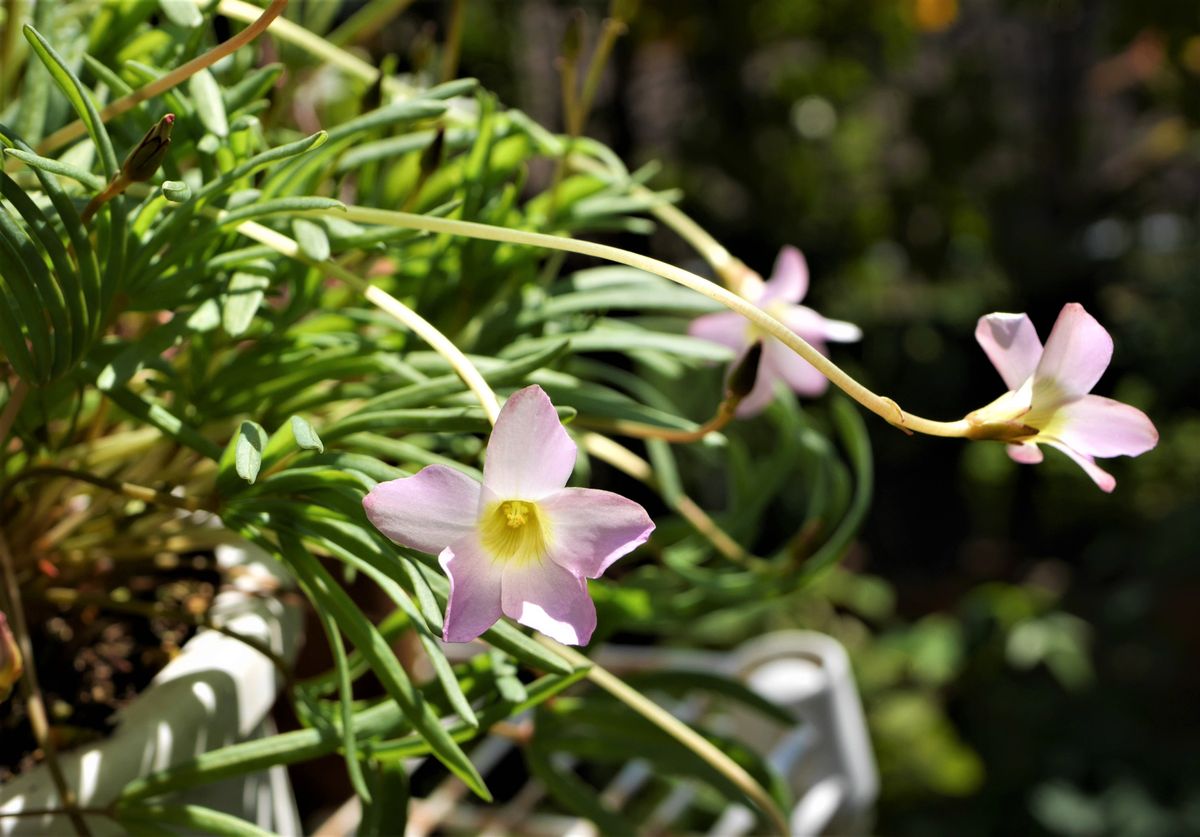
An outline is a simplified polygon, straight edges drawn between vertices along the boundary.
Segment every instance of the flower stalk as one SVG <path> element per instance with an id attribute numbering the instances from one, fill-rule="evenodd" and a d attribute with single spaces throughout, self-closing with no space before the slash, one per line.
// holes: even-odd
<path id="1" fill-rule="evenodd" d="M 344 210 L 306 210 L 296 215 L 340 216 L 356 222 L 404 228 L 571 252 L 603 259 L 643 270 L 698 292 L 748 319 L 764 333 L 776 339 L 807 361 L 834 384 L 863 406 L 903 432 L 955 438 L 965 437 L 972 427 L 965 419 L 951 422 L 931 420 L 902 410 L 892 399 L 878 395 L 860 383 L 776 318 L 745 298 L 691 272 L 659 260 L 607 245 L 559 236 L 513 229 L 475 222 L 433 217 L 351 205 Z"/>

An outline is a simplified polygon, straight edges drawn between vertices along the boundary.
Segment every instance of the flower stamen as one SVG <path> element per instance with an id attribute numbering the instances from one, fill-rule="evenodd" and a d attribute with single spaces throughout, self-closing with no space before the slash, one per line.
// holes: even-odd
<path id="1" fill-rule="evenodd" d="M 482 544 L 496 561 L 515 561 L 522 564 L 535 560 L 539 561 L 548 553 L 549 529 L 546 517 L 540 510 L 536 502 L 525 500 L 504 500 L 486 506 L 480 522 L 480 536 Z"/>

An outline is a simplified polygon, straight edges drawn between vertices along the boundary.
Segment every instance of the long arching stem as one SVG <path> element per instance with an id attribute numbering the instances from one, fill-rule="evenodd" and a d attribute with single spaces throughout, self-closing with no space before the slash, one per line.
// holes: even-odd
<path id="1" fill-rule="evenodd" d="M 346 210 L 310 210 L 299 214 L 345 217 L 356 222 L 422 230 L 437 233 L 573 252 L 623 264 L 649 272 L 698 292 L 747 318 L 765 333 L 778 340 L 803 358 L 856 401 L 894 426 L 906 431 L 941 437 L 964 437 L 971 429 L 965 419 L 953 422 L 935 421 L 905 412 L 891 399 L 877 394 L 861 384 L 777 319 L 744 298 L 700 276 L 660 260 L 610 246 L 587 241 L 472 222 L 349 205 Z"/>

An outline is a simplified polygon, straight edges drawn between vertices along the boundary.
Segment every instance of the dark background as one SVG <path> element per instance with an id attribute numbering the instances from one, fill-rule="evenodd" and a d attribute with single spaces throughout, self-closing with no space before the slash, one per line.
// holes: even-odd
<path id="1" fill-rule="evenodd" d="M 1200 831 L 1200 600 L 1200 451 L 1197 212 L 1200 171 L 1200 5 L 1171 0 L 1097 2 L 781 0 L 711 3 L 646 2 L 615 51 L 587 132 L 611 145 L 632 167 L 656 159 L 665 166 L 653 185 L 684 189 L 683 208 L 748 264 L 766 273 L 783 243 L 803 248 L 813 273 L 810 303 L 828 315 L 860 323 L 867 337 L 835 356 L 865 382 L 920 415 L 951 420 L 994 399 L 1004 388 L 972 337 L 976 318 L 990 311 L 1028 311 L 1044 340 L 1063 302 L 1080 301 L 1113 333 L 1116 357 L 1096 392 L 1138 405 L 1155 420 L 1163 441 L 1146 456 L 1103 463 L 1119 480 L 1115 494 L 1102 494 L 1078 468 L 1052 450 L 1036 469 L 1011 464 L 1000 446 L 906 437 L 871 419 L 878 477 L 874 506 L 849 563 L 849 584 L 868 584 L 887 605 L 845 615 L 863 628 L 852 645 L 885 778 L 878 831 L 893 834 L 949 833 L 1172 834 Z M 548 127 L 563 129 L 555 64 L 569 16 L 583 10 L 587 57 L 608 4 L 472 0 L 468 3 L 461 69 Z M 421 44 L 439 40 L 448 5 L 421 1 L 368 45 L 419 66 Z M 666 229 L 625 245 L 700 270 L 694 254 Z"/>

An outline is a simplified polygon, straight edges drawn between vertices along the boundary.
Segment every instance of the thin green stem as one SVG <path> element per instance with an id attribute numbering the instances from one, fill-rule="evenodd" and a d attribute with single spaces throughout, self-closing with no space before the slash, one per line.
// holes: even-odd
<path id="1" fill-rule="evenodd" d="M 610 246 L 581 240 L 472 222 L 349 205 L 346 210 L 311 210 L 295 214 L 340 217 L 362 223 L 384 225 L 571 252 L 612 261 L 649 272 L 696 291 L 738 313 L 805 359 L 833 383 L 866 408 L 901 430 L 942 437 L 964 437 L 972 429 L 965 419 L 953 422 L 934 421 L 903 411 L 892 399 L 876 394 L 857 381 L 775 317 L 742 297 L 698 275 L 659 260 Z"/>
<path id="2" fill-rule="evenodd" d="M 465 0 L 452 0 L 449 24 L 447 30 L 441 72 L 441 82 L 451 81 L 456 76 L 460 53 L 465 14 Z"/>
<path id="3" fill-rule="evenodd" d="M 600 688 L 617 698 L 694 752 L 733 784 L 755 803 L 780 834 L 787 835 L 789 831 L 787 819 L 776 803 L 760 784 L 726 754 L 694 730 L 617 677 L 582 654 L 543 636 L 539 635 L 535 638 L 543 645 L 557 653 L 576 668 L 588 667 L 587 678 Z"/>
<path id="4" fill-rule="evenodd" d="M 590 60 L 577 105 L 574 125 L 570 126 L 572 135 L 577 136 L 583 133 L 589 115 L 608 59 L 616 42 L 627 30 L 626 22 L 613 17 L 609 17 L 604 20 L 600 38 Z"/>

